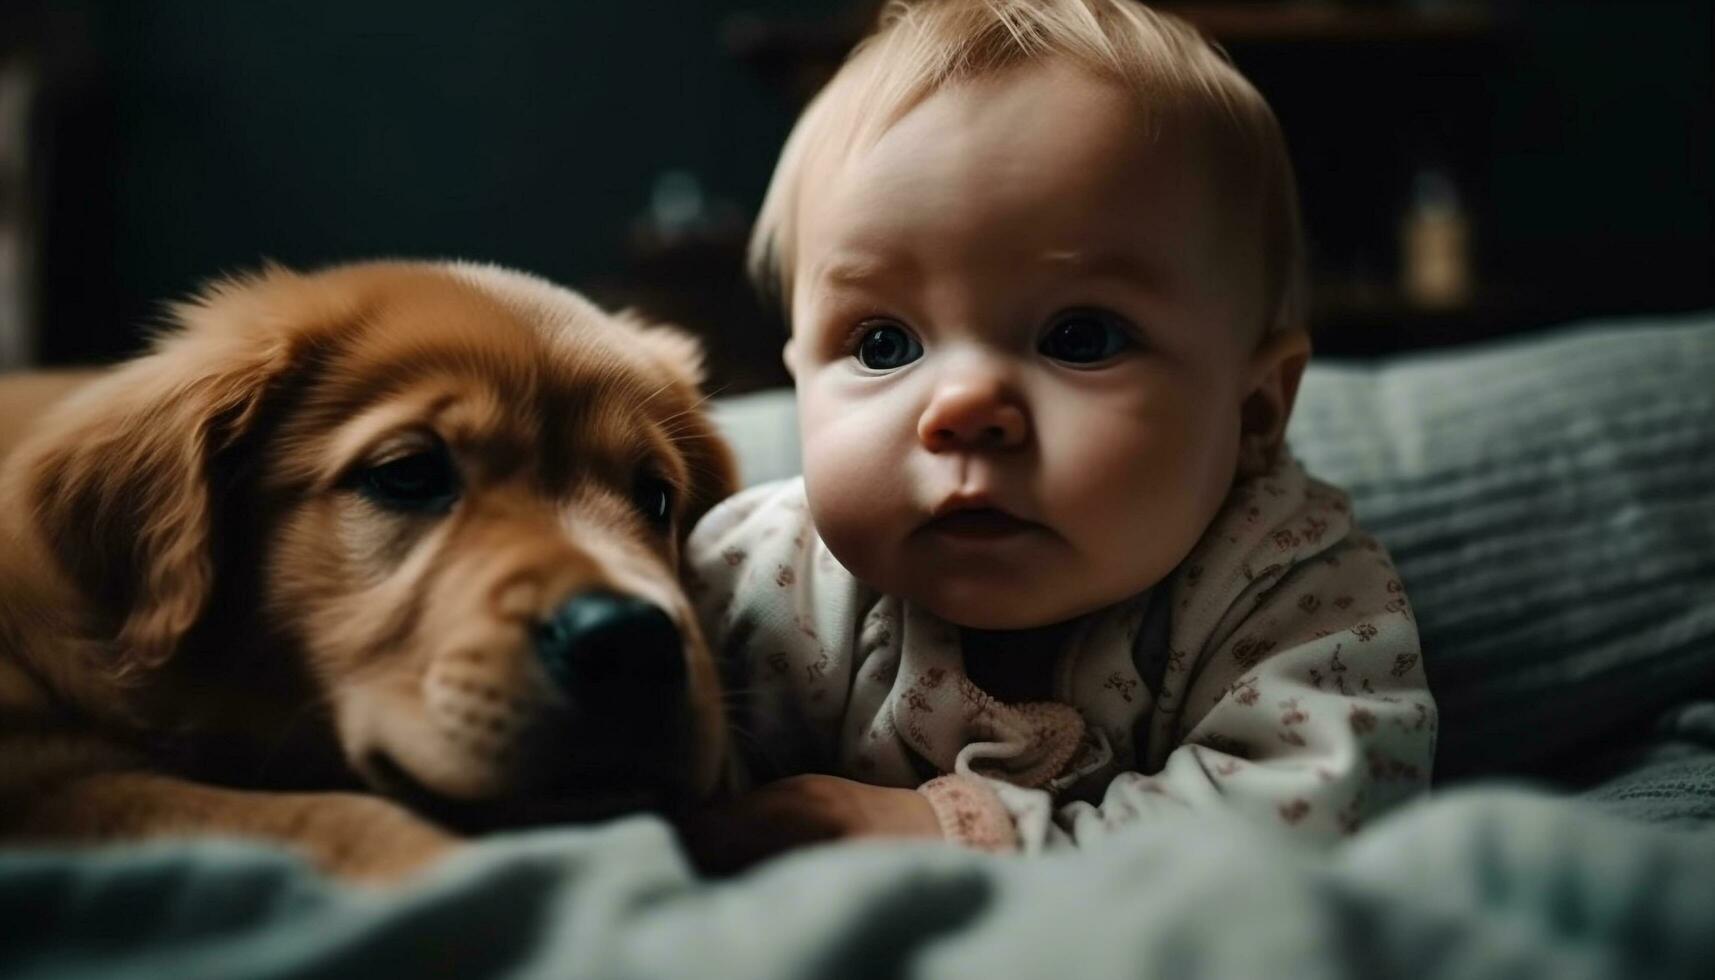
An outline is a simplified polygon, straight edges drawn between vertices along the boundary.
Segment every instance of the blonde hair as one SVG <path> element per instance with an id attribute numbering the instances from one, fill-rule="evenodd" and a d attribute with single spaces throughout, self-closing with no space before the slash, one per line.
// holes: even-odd
<path id="1" fill-rule="evenodd" d="M 883 8 L 876 29 L 860 43 L 800 117 L 784 147 L 751 235 L 748 260 L 749 276 L 760 291 L 779 302 L 790 320 L 797 214 L 812 161 L 843 160 L 869 146 L 916 105 L 947 85 L 1027 64 L 1060 59 L 1131 91 L 1140 102 L 1139 125 L 1154 133 L 1187 129 L 1204 141 L 1216 185 L 1231 212 L 1254 206 L 1254 213 L 1233 213 L 1260 254 L 1264 329 L 1272 332 L 1304 325 L 1304 256 L 1295 182 L 1279 124 L 1265 100 L 1215 45 L 1183 20 L 1126 0 L 893 0 Z"/>

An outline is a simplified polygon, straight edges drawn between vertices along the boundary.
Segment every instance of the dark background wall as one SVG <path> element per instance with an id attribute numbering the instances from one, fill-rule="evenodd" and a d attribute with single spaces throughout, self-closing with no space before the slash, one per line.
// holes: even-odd
<path id="1" fill-rule="evenodd" d="M 1711 54 L 1715 39 L 1715 4 L 1705 0 L 1561 0 L 1524 5 L 1517 43 L 1490 85 L 1495 97 L 1490 188 L 1495 217 L 1486 245 L 1487 258 L 1498 278 L 1571 285 L 1577 276 L 1633 280 L 1640 303 L 1651 295 L 1709 302 L 1715 270 L 1715 77 Z"/>
<path id="2" fill-rule="evenodd" d="M 738 283 L 737 247 L 796 108 L 796 95 L 735 39 L 741 14 L 809 27 L 795 41 L 811 60 L 838 51 L 852 5 L 834 0 L 667 0 L 649 3 L 426 0 L 54 0 L 28 21 L 46 68 L 37 183 L 42 243 L 39 353 L 48 362 L 110 358 L 137 348 L 142 325 L 160 299 L 184 294 L 205 277 L 273 258 L 297 266 L 372 255 L 467 256 L 512 264 L 619 299 L 665 298 L 666 312 L 718 337 L 752 315 Z M 1300 165 L 1321 277 L 1336 287 L 1366 277 L 1385 284 L 1397 262 L 1395 231 L 1415 166 L 1427 157 L 1451 166 L 1471 210 L 1480 291 L 1464 309 L 1427 313 L 1402 304 L 1385 289 L 1322 308 L 1356 351 L 1465 339 L 1593 312 L 1715 306 L 1715 32 L 1709 0 L 1547 1 L 1479 6 L 1493 26 L 1452 41 L 1241 39 L 1228 46 L 1279 108 Z M 687 260 L 639 245 L 637 224 L 662 173 L 690 172 L 730 226 Z"/>
<path id="3" fill-rule="evenodd" d="M 160 297 L 179 295 L 213 272 L 253 265 L 264 256 L 303 265 L 371 255 L 460 255 L 514 264 L 571 282 L 616 271 L 627 223 L 648 204 L 651 183 L 664 169 L 685 168 L 700 176 L 711 194 L 757 200 L 793 110 L 721 51 L 721 26 L 733 5 L 677 0 L 644 4 L 506 0 L 488 3 L 413 0 L 256 2 L 252 0 L 93 0 L 80 4 L 56 3 L 49 22 L 61 67 L 53 97 L 44 230 L 49 240 L 43 354 L 55 360 L 128 347 L 137 322 Z"/>

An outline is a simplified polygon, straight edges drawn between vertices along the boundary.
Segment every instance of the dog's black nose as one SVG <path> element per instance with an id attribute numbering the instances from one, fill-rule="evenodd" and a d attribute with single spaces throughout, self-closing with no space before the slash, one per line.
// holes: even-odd
<path id="1" fill-rule="evenodd" d="M 661 693 L 683 685 L 686 676 L 681 637 L 671 618 L 658 606 L 640 598 L 593 589 L 573 596 L 535 630 L 535 643 L 542 664 L 561 690 L 586 710 L 630 708 L 626 697 Z"/>

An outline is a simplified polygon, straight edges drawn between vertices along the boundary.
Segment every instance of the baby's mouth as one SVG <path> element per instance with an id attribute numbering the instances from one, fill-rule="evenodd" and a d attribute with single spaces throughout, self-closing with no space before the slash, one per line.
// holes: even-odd
<path id="1" fill-rule="evenodd" d="M 985 541 L 998 540 L 1026 533 L 1040 527 L 1033 522 L 1024 520 L 992 506 L 954 509 L 934 518 L 924 526 L 924 530 L 941 537 L 966 541 Z"/>

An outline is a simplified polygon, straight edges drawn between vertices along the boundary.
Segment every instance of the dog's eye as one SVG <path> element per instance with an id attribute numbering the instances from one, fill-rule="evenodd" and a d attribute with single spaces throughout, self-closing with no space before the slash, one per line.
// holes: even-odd
<path id="1" fill-rule="evenodd" d="M 395 458 L 384 463 L 362 469 L 355 474 L 355 486 L 358 491 L 377 504 L 393 510 L 415 512 L 439 512 L 447 510 L 457 499 L 459 492 L 458 478 L 452 461 L 444 448 L 438 447 Z"/>
<path id="2" fill-rule="evenodd" d="M 633 492 L 633 499 L 640 511 L 652 524 L 664 528 L 672 522 L 673 487 L 661 478 L 649 475 L 638 476 Z"/>

